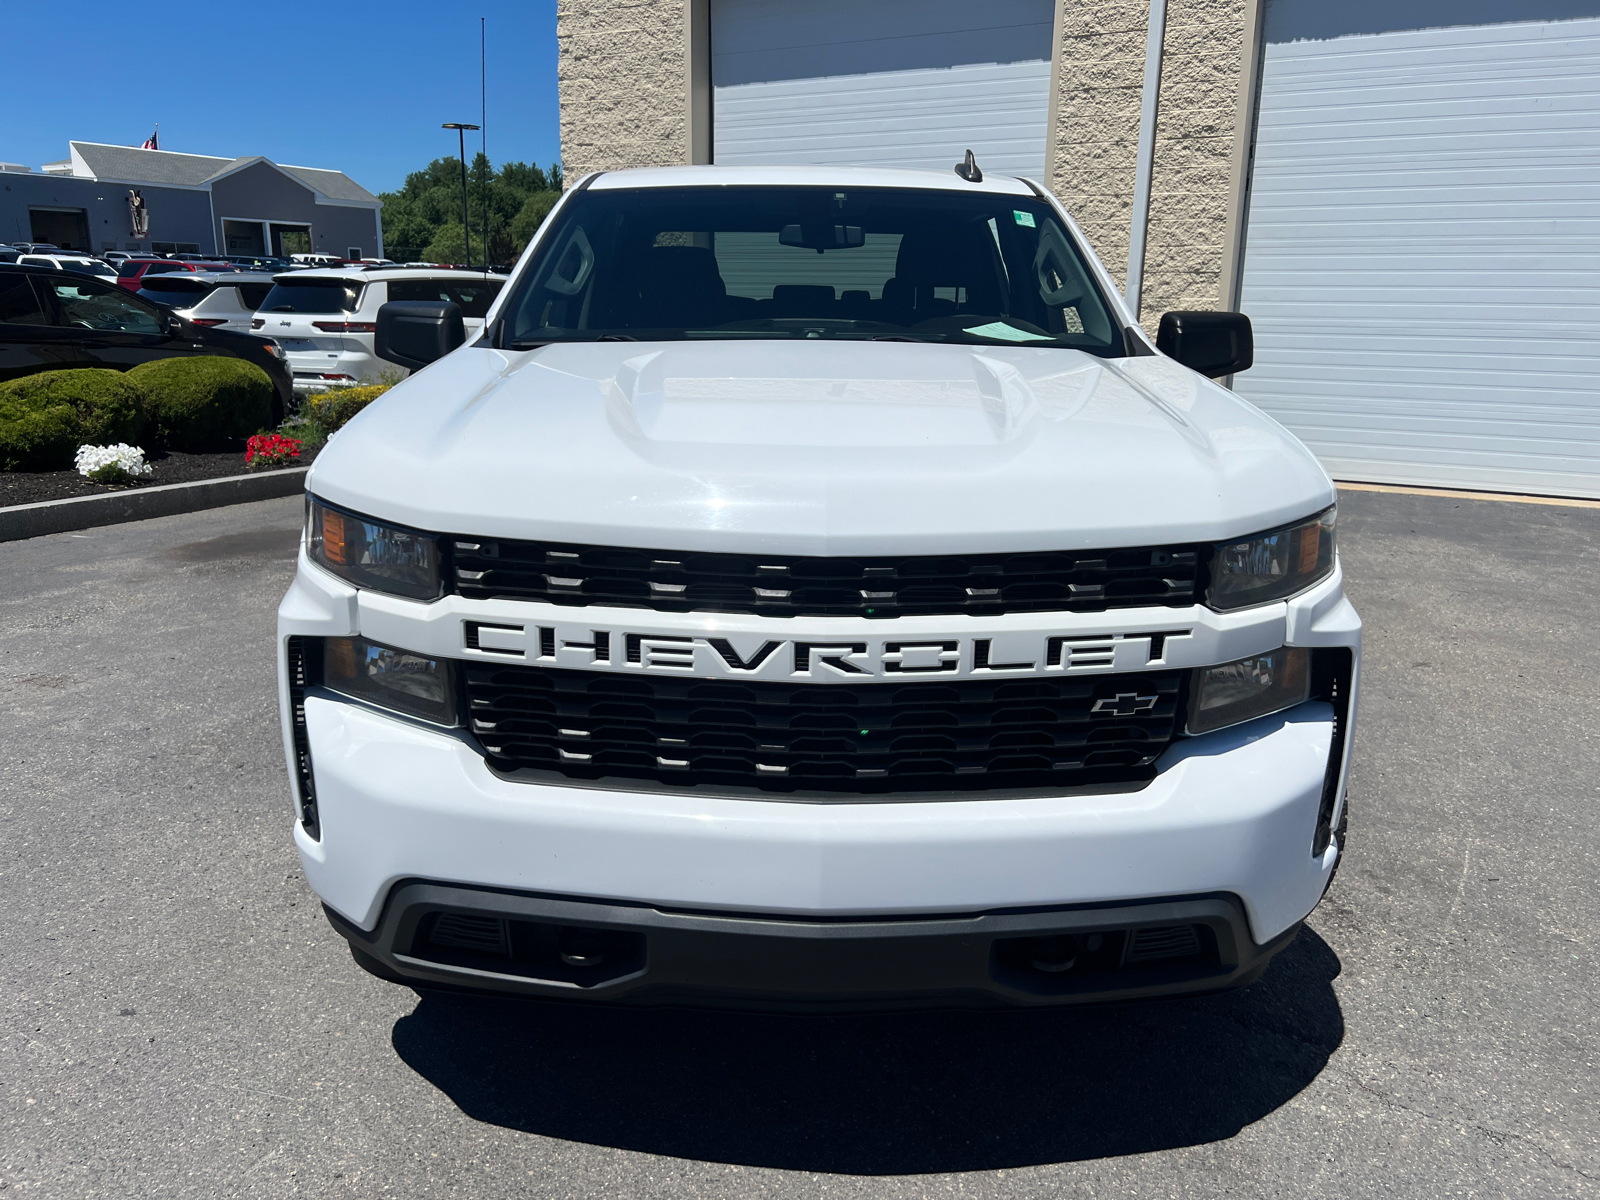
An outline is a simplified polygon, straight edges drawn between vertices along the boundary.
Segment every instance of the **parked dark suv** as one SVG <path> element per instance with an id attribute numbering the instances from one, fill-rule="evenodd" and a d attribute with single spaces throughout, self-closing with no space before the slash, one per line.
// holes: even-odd
<path id="1" fill-rule="evenodd" d="M 196 325 L 113 284 L 88 277 L 31 266 L 0 265 L 0 381 L 46 370 L 91 367 L 125 370 L 141 363 L 168 357 L 224 355 L 255 363 L 266 371 L 274 386 L 273 420 L 280 420 L 293 397 L 291 377 L 277 343 L 269 338 Z"/>

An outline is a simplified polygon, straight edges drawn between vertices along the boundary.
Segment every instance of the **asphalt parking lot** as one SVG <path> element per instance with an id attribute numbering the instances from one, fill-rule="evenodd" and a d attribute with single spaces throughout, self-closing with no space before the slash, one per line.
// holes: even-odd
<path id="1" fill-rule="evenodd" d="M 1350 591 L 1368 626 L 1348 859 L 1329 897 L 1259 985 L 1227 997 L 1089 1010 L 806 1018 L 661 1011 L 618 1012 L 413 993 L 356 968 L 304 883 L 292 845 L 271 658 L 275 606 L 291 574 L 301 505 L 290 499 L 0 545 L 0 1182 L 5 1196 L 280 1197 L 1592 1196 L 1600 1193 L 1600 946 L 1600 638 L 1600 509 L 1352 491 L 1341 498 L 1341 541 Z"/>

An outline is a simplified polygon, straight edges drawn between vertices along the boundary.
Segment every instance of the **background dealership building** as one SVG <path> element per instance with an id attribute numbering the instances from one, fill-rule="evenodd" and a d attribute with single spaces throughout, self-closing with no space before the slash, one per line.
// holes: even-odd
<path id="1" fill-rule="evenodd" d="M 561 134 L 568 180 L 596 169 L 674 163 L 821 163 L 948 168 L 971 146 L 984 169 L 1043 180 L 1059 194 L 1152 329 L 1163 310 L 1237 307 L 1257 327 L 1257 363 L 1235 386 L 1311 444 L 1336 478 L 1600 497 L 1600 141 L 1600 0 L 984 0 L 636 0 L 628 4 L 559 0 Z"/>
<path id="2" fill-rule="evenodd" d="M 100 254 L 110 250 L 284 255 L 295 252 L 330 253 L 347 257 L 382 256 L 380 200 L 340 171 L 282 165 L 260 156 L 227 158 L 73 141 L 68 159 L 34 170 L 15 164 L 0 164 L 0 242 L 37 241 Z M 141 199 L 145 225 L 141 228 L 133 199 Z"/>

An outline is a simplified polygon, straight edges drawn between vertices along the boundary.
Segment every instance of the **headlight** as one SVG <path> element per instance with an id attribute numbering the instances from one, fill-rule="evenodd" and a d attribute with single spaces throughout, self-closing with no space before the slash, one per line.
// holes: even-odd
<path id="1" fill-rule="evenodd" d="M 455 691 L 450 662 L 382 646 L 357 638 L 329 638 L 324 643 L 323 683 L 332 691 L 442 725 L 455 725 Z"/>
<path id="2" fill-rule="evenodd" d="M 1334 564 L 1336 507 L 1331 507 L 1308 520 L 1238 542 L 1218 546 L 1212 561 L 1207 603 L 1212 609 L 1231 610 L 1289 597 L 1331 574 Z"/>
<path id="3" fill-rule="evenodd" d="M 421 600 L 436 600 L 443 592 L 438 541 L 434 536 L 383 524 L 332 508 L 313 498 L 308 499 L 308 552 L 313 561 L 356 586 Z"/>
<path id="4" fill-rule="evenodd" d="M 1310 650 L 1303 648 L 1283 647 L 1269 653 L 1194 671 L 1185 730 L 1192 735 L 1206 733 L 1298 705 L 1308 699 L 1310 686 Z"/>

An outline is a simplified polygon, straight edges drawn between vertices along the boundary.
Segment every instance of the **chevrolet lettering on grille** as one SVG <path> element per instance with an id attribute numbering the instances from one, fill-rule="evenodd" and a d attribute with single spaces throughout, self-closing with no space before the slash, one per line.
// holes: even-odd
<path id="1" fill-rule="evenodd" d="M 516 660 L 531 665 L 597 671 L 642 672 L 711 678 L 783 680 L 823 683 L 855 683 L 935 678 L 989 678 L 1143 670 L 1164 664 L 1170 642 L 1193 636 L 1193 630 L 1100 634 L 999 633 L 992 636 L 915 636 L 773 638 L 747 634 L 686 634 L 598 628 L 567 624 L 516 624 L 470 620 L 462 624 L 464 649 L 486 658 Z"/>

